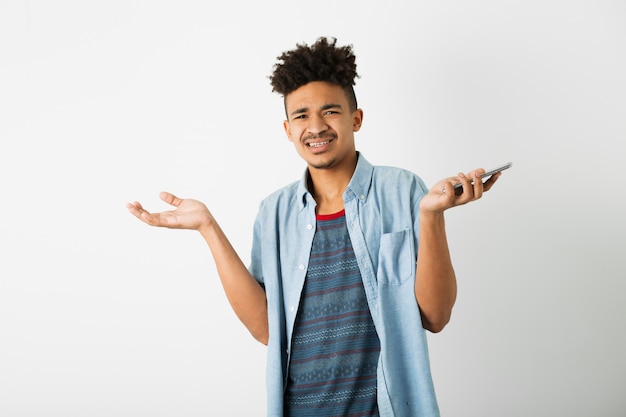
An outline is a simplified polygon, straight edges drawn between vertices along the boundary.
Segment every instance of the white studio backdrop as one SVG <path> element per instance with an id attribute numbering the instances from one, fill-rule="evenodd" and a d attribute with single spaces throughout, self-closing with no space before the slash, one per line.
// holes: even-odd
<path id="1" fill-rule="evenodd" d="M 434 378 L 443 416 L 511 417 L 524 416 L 626 416 L 626 334 L 625 271 L 626 225 L 622 175 L 626 157 L 626 1 L 320 1 L 316 2 L 72 1 L 0 0 L 0 415 L 8 417 L 59 416 L 263 416 L 265 412 L 265 348 L 251 338 L 229 308 L 204 241 L 193 232 L 149 228 L 126 212 L 125 203 L 138 200 L 154 212 L 168 208 L 157 197 L 162 189 L 206 202 L 247 264 L 253 223 L 260 198 L 301 176 L 304 166 L 283 133 L 282 99 L 272 92 L 267 78 L 279 53 L 325 34 L 354 47 L 358 65 L 357 96 L 365 114 L 363 129 L 357 135 L 357 146 L 372 163 L 401 166 L 417 173 L 429 184 L 455 173 L 512 161 L 514 165 L 482 200 L 447 213 L 448 237 L 460 287 L 452 321 L 442 333 L 429 336 Z"/>

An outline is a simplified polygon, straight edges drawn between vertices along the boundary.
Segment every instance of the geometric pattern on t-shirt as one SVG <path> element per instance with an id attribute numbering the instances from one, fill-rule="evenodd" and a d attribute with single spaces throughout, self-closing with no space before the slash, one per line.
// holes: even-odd
<path id="1" fill-rule="evenodd" d="M 332 215 L 318 216 L 316 232 L 313 241 L 308 268 L 291 344 L 291 353 L 285 397 L 285 415 L 290 417 L 319 416 L 334 416 L 349 417 L 378 416 L 376 383 L 380 345 L 368 305 L 360 273 L 346 226 L 345 211 Z"/>

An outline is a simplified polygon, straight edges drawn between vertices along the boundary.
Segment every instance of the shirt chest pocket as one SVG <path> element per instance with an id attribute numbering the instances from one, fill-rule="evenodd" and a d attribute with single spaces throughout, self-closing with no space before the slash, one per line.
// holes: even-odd
<path id="1" fill-rule="evenodd" d="M 381 236 L 378 264 L 377 278 L 380 283 L 399 286 L 413 278 L 415 259 L 412 241 L 411 230 L 407 228 L 401 231 L 386 233 Z"/>

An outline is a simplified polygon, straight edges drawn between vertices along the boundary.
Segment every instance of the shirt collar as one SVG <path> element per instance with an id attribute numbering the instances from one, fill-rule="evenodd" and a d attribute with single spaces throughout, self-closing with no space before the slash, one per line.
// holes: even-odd
<path id="1" fill-rule="evenodd" d="M 344 194 L 344 202 L 356 197 L 362 203 L 366 202 L 372 178 L 373 171 L 373 167 L 365 158 L 361 153 L 357 151 L 357 164 L 356 168 Z M 298 185 L 298 194 L 302 210 L 309 203 L 315 204 L 315 202 L 307 187 L 308 181 L 308 169 L 306 169 Z"/>
<path id="2" fill-rule="evenodd" d="M 357 152 L 357 166 L 344 194 L 344 202 L 348 201 L 352 198 L 357 198 L 362 203 L 366 202 L 370 188 L 373 174 L 373 167 L 360 152 Z"/>

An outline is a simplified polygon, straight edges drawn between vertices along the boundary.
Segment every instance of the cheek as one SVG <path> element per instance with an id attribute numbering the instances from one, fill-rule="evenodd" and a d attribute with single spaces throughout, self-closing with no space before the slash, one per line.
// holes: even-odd
<path id="1" fill-rule="evenodd" d="M 287 136 L 290 142 L 296 143 L 300 142 L 299 139 L 302 133 L 302 129 L 298 129 L 296 126 L 294 129 L 293 125 L 291 128 L 287 130 Z"/>

